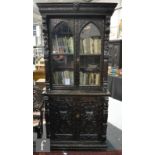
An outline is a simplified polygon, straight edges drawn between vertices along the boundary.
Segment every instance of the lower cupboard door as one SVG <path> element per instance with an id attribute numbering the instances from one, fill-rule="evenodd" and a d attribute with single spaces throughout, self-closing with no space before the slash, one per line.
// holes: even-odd
<path id="1" fill-rule="evenodd" d="M 53 140 L 60 141 L 58 140 L 64 141 L 69 140 L 73 140 L 73 130 L 72 111 L 73 113 L 72 107 L 70 103 L 66 102 L 57 101 L 57 102 L 52 103 L 50 110 L 50 114 L 51 134 L 51 139 Z"/>

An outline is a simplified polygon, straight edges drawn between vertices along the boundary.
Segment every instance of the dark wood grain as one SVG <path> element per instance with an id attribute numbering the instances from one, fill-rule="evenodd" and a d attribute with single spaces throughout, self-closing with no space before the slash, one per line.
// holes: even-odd
<path id="1" fill-rule="evenodd" d="M 45 51 L 45 62 L 46 90 L 43 94 L 43 97 L 45 105 L 45 110 L 46 126 L 47 136 L 51 141 L 51 150 L 106 150 L 106 131 L 107 127 L 108 107 L 108 98 L 109 94 L 107 84 L 108 86 L 107 76 L 109 48 L 110 19 L 113 13 L 117 3 L 38 3 L 39 10 L 42 16 L 43 22 L 44 47 Z M 74 86 L 54 86 L 52 77 L 53 73 L 53 59 L 51 59 L 52 55 L 52 35 L 53 29 L 63 22 L 67 23 L 71 30 L 72 34 L 74 38 L 74 57 L 73 55 L 74 63 Z M 79 65 L 80 58 L 80 34 L 84 27 L 89 23 L 93 23 L 98 29 L 100 33 L 101 37 L 101 44 L 100 65 L 99 69 L 100 75 L 100 86 L 80 86 L 79 84 L 80 78 L 79 80 L 80 64 Z M 67 152 L 70 154 L 77 154 L 77 152 Z M 87 152 L 88 154 L 92 152 Z"/>

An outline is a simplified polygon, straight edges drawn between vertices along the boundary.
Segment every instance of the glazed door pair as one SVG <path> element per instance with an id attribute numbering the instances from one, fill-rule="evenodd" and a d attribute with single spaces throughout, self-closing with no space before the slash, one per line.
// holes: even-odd
<path id="1" fill-rule="evenodd" d="M 74 89 L 80 88 L 85 89 L 91 88 L 95 89 L 96 88 L 100 88 L 101 84 L 103 83 L 102 78 L 103 80 L 103 38 L 104 24 L 103 19 L 84 18 L 80 18 L 67 18 L 57 19 L 55 18 L 50 20 L 49 29 L 50 27 L 50 44 L 49 42 L 50 48 L 50 65 L 49 65 L 51 72 L 50 76 L 51 84 L 51 89 Z"/>

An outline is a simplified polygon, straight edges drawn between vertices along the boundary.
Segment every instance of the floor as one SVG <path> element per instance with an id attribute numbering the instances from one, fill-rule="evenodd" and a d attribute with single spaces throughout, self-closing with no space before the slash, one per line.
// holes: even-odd
<path id="1" fill-rule="evenodd" d="M 122 151 L 115 151 L 101 152 L 94 152 L 86 151 L 88 152 L 81 151 L 75 152 L 71 151 L 67 152 L 60 152 L 52 151 L 54 152 L 46 153 L 33 153 L 33 155 L 122 155 Z"/>
<path id="2" fill-rule="evenodd" d="M 108 122 L 109 122 L 115 126 L 119 129 L 121 130 L 122 128 L 122 102 L 118 100 L 114 99 L 110 97 L 109 98 L 109 105 L 108 112 L 109 110 L 108 117 Z"/>

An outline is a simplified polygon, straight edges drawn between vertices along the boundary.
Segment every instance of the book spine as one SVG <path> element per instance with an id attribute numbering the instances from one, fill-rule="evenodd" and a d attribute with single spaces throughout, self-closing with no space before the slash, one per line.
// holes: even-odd
<path id="1" fill-rule="evenodd" d="M 84 76 L 82 71 L 81 73 L 80 71 L 80 85 L 83 85 L 84 78 L 82 77 Z"/>
<path id="2" fill-rule="evenodd" d="M 59 53 L 59 47 L 57 35 L 55 35 L 56 47 L 56 53 Z"/>

